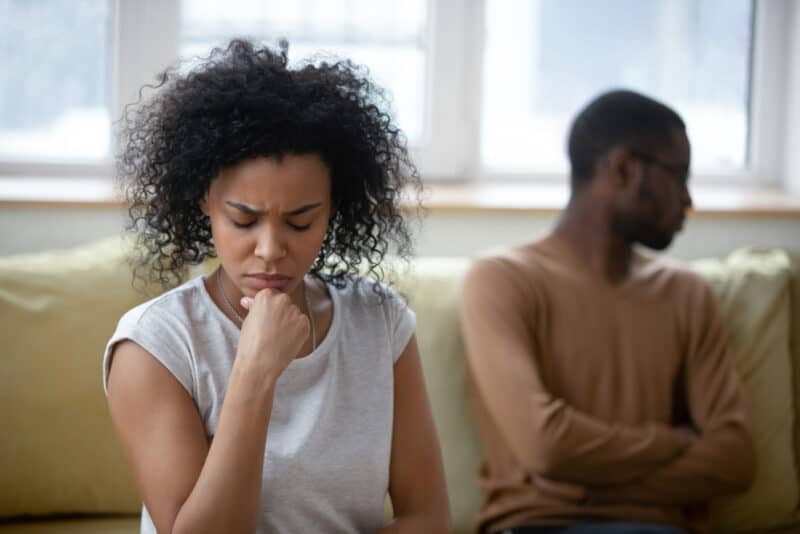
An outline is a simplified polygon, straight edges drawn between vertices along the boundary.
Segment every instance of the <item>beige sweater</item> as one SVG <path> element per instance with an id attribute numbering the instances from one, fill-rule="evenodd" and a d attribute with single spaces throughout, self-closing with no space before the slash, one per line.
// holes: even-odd
<path id="1" fill-rule="evenodd" d="M 705 506 L 712 497 L 743 490 L 752 479 L 755 461 L 748 414 L 711 290 L 698 275 L 638 254 L 628 280 L 612 285 L 588 270 L 565 243 L 554 236 L 504 255 L 480 260 L 471 269 L 465 282 L 462 318 L 479 429 L 485 458 L 480 477 L 486 503 L 479 517 L 479 529 L 492 532 L 517 525 L 613 519 L 664 523 L 704 531 Z M 572 503 L 543 494 L 532 483 L 534 475 L 584 485 L 590 490 L 586 502 Z M 691 426 L 699 437 L 689 448 L 677 433 L 676 426 Z"/>

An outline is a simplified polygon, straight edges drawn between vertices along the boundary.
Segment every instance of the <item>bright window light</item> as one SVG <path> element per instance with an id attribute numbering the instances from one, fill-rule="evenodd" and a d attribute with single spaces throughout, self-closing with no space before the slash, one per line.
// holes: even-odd
<path id="1" fill-rule="evenodd" d="M 427 0 L 294 0 L 290 2 L 274 0 L 183 0 L 181 5 L 180 56 L 186 58 L 207 56 L 212 47 L 224 44 L 233 37 L 247 37 L 274 44 L 281 38 L 288 38 L 290 61 L 298 62 L 318 53 L 337 55 L 367 66 L 376 82 L 387 90 L 399 125 L 413 145 L 418 143 L 424 134 L 425 96 Z"/>
<path id="2" fill-rule="evenodd" d="M 109 81 L 107 69 L 109 18 L 109 3 L 101 0 L 52 0 L 46 1 L 0 0 L 0 48 L 3 58 L 3 66 L 0 75 L 0 159 L 20 161 L 39 161 L 92 162 L 106 160 L 110 157 Z"/>
<path id="3" fill-rule="evenodd" d="M 484 53 L 481 147 L 482 166 L 490 173 L 563 173 L 567 170 L 566 137 L 570 122 L 578 109 L 602 91 L 621 87 L 633 89 L 667 102 L 684 117 L 693 149 L 693 172 L 729 175 L 746 170 L 748 155 L 748 106 L 753 7 L 751 0 L 673 0 L 665 1 L 611 0 L 592 2 L 581 0 L 485 0 L 486 42 Z"/>

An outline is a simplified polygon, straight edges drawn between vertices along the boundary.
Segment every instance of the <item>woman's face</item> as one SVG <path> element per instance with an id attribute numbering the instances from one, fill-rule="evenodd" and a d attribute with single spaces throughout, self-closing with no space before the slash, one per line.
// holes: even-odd
<path id="1" fill-rule="evenodd" d="M 280 159 L 261 157 L 246 160 L 224 171 L 212 181 L 208 193 L 201 203 L 201 209 L 209 216 L 215 248 L 225 274 L 244 296 L 252 297 L 263 288 L 273 288 L 288 293 L 296 303 L 300 301 L 302 280 L 318 254 L 328 227 L 331 211 L 331 182 L 329 170 L 317 154 L 287 154 Z"/>

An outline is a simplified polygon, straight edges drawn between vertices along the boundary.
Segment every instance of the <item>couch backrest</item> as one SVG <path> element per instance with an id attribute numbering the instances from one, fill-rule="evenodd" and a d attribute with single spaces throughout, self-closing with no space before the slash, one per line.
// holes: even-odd
<path id="1" fill-rule="evenodd" d="M 790 329 L 791 333 L 790 344 L 792 356 L 793 372 L 793 380 L 794 388 L 793 392 L 795 420 L 795 457 L 798 470 L 798 476 L 800 476 L 800 418 L 800 398 L 800 251 L 790 251 L 790 255 L 792 266 L 791 302 L 790 301 L 791 315 L 791 321 Z M 798 503 L 798 509 L 800 509 L 800 503 Z"/>
<path id="2" fill-rule="evenodd" d="M 467 259 L 435 258 L 421 258 L 415 262 L 412 271 L 400 282 L 400 288 L 409 299 L 409 304 L 417 315 L 417 336 L 426 384 L 441 445 L 450 500 L 454 532 L 472 532 L 481 502 L 477 476 L 480 460 L 480 447 L 472 420 L 468 398 L 469 394 L 459 316 L 461 286 L 469 264 Z"/>
<path id="3" fill-rule="evenodd" d="M 64 513 L 137 513 L 140 505 L 107 413 L 100 380 L 100 363 L 104 345 L 123 312 L 145 299 L 130 287 L 130 274 L 119 239 L 113 239 L 72 250 L 0 259 L 0 323 L 3 329 L 3 371 L 0 376 L 0 428 L 4 428 L 0 448 L 0 516 Z M 800 405 L 794 392 L 800 376 L 800 335 L 800 285 L 789 256 L 783 251 L 738 251 L 728 258 L 693 262 L 693 266 L 710 281 L 720 301 L 748 397 L 753 405 L 759 462 L 758 479 L 749 493 L 715 504 L 714 524 L 723 531 L 773 526 L 791 521 L 798 503 L 796 466 L 793 401 Z M 463 345 L 458 316 L 461 285 L 470 261 L 463 258 L 419 258 L 398 283 L 417 314 L 417 335 L 429 394 L 443 452 L 455 532 L 470 532 L 481 501 L 477 480 L 481 453 L 470 413 Z M 791 300 L 789 287 L 794 287 L 795 300 Z"/>
<path id="4" fill-rule="evenodd" d="M 109 418 L 102 389 L 100 368 L 104 347 L 121 314 L 144 299 L 132 290 L 130 273 L 124 260 L 120 239 L 111 239 L 72 250 L 20 256 L 0 259 L 0 327 L 2 331 L 2 369 L 0 376 L 0 517 L 74 513 L 136 513 L 141 507 Z"/>
<path id="5" fill-rule="evenodd" d="M 697 260 L 691 266 L 711 284 L 720 305 L 736 364 L 753 417 L 755 447 L 758 462 L 755 480 L 750 489 L 741 495 L 716 501 L 712 508 L 712 524 L 715 532 L 759 531 L 791 523 L 795 520 L 799 496 L 794 430 L 796 423 L 796 413 L 793 408 L 795 385 L 793 378 L 794 361 L 790 349 L 792 323 L 791 296 L 793 268 L 789 254 L 781 250 L 742 250 L 734 251 L 725 259 Z"/>

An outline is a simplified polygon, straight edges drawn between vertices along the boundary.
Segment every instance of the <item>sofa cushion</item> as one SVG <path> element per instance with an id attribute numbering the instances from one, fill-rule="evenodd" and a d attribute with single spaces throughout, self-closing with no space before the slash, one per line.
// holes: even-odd
<path id="1" fill-rule="evenodd" d="M 787 253 L 779 250 L 767 251 L 739 250 L 722 259 L 699 260 L 692 263 L 692 267 L 710 282 L 720 304 L 730 343 L 753 416 L 755 443 L 758 464 L 755 481 L 748 491 L 738 496 L 722 499 L 712 505 L 712 525 L 715 532 L 736 532 L 766 529 L 793 522 L 798 501 L 798 488 L 793 435 L 794 429 L 792 371 L 789 349 L 790 331 L 790 301 L 791 265 Z"/>
<path id="2" fill-rule="evenodd" d="M 472 420 L 468 398 L 468 386 L 459 316 L 461 285 L 469 263 L 466 259 L 421 258 L 414 262 L 412 271 L 402 278 L 399 288 L 409 298 L 409 304 L 417 315 L 417 336 L 426 385 L 441 446 L 451 507 L 453 533 L 473 532 L 477 515 L 482 503 L 477 477 L 481 456 L 477 435 Z"/>
<path id="3" fill-rule="evenodd" d="M 140 533 L 140 519 L 138 515 L 131 517 L 90 517 L 45 519 L 36 521 L 0 522 L 0 534 L 136 534 Z"/>
<path id="4" fill-rule="evenodd" d="M 800 251 L 792 251 L 790 254 L 793 274 L 791 288 L 791 301 L 790 305 L 791 311 L 791 334 L 790 343 L 792 355 L 793 377 L 793 385 L 794 413 L 800 415 Z M 800 422 L 796 414 L 794 440 L 795 440 L 795 458 L 798 469 L 800 475 Z"/>
<path id="5" fill-rule="evenodd" d="M 125 263 L 120 238 L 115 238 L 70 250 L 18 256 L 0 259 L 0 323 L 3 329 L 2 368 L 0 378 L 0 425 L 4 437 L 0 442 L 0 517 L 62 513 L 137 513 L 141 507 L 109 418 L 101 382 L 101 364 L 104 347 L 122 313 L 144 299 L 131 288 L 131 274 Z"/>

